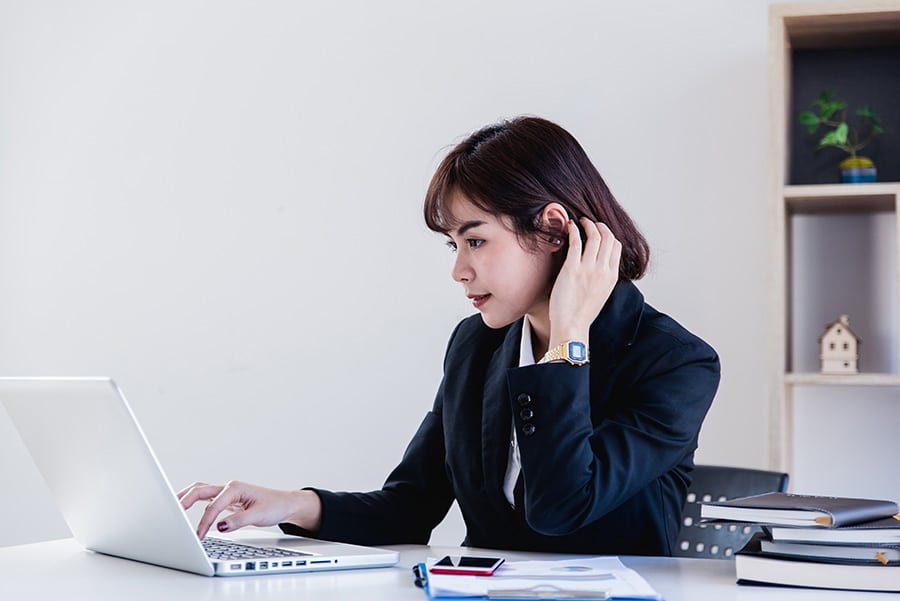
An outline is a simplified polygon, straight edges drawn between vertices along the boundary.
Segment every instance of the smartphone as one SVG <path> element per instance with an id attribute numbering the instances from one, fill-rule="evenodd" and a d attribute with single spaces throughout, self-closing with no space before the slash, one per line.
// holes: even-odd
<path id="1" fill-rule="evenodd" d="M 479 556 L 451 556 L 447 555 L 437 562 L 430 568 L 430 572 L 437 574 L 478 575 L 490 576 L 504 561 L 504 558 Z"/>

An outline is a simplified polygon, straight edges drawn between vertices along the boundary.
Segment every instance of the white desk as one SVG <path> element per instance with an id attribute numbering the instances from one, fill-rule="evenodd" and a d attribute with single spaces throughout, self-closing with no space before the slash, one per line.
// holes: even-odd
<path id="1" fill-rule="evenodd" d="M 401 552 L 400 564 L 392 568 L 285 575 L 270 575 L 227 578 L 210 578 L 87 552 L 71 538 L 56 541 L 0 548 L 0 599 L 16 601 L 33 599 L 111 601 L 200 601 L 224 599 L 347 601 L 424 601 L 424 593 L 413 585 L 411 566 L 427 557 L 459 554 L 460 548 L 405 545 L 390 547 Z M 809 601 L 889 599 L 885 594 L 746 586 L 734 584 L 734 563 L 725 560 L 631 557 L 621 557 L 623 563 L 639 572 L 667 601 Z M 533 553 L 501 552 L 508 559 L 555 559 L 567 557 Z"/>

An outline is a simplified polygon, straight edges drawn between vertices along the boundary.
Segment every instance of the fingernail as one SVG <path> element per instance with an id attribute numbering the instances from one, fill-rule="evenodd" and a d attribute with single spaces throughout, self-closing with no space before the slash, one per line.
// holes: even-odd
<path id="1" fill-rule="evenodd" d="M 225 521 L 221 521 L 217 524 L 217 528 L 219 532 L 224 532 L 228 531 L 228 525 Z"/>

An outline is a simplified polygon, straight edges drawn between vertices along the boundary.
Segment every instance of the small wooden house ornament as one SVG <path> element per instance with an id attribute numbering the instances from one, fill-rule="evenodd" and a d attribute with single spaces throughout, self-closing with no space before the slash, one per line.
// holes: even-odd
<path id="1" fill-rule="evenodd" d="M 858 374 L 858 348 L 860 340 L 849 327 L 849 319 L 848 315 L 842 315 L 840 319 L 826 326 L 825 332 L 819 337 L 821 365 L 821 374 Z"/>

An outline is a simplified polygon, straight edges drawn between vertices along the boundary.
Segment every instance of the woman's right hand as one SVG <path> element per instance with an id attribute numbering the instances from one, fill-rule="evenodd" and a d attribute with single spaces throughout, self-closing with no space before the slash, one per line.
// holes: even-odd
<path id="1" fill-rule="evenodd" d="M 591 325 L 609 298 L 619 278 L 622 244 L 605 224 L 582 217 L 580 223 L 585 233 L 586 241 L 582 243 L 579 228 L 572 219 L 568 224 L 569 247 L 564 262 L 551 291 L 549 307 L 549 315 L 551 327 L 548 348 L 552 349 L 558 345 L 569 340 L 588 341 Z"/>
<path id="2" fill-rule="evenodd" d="M 199 501 L 209 501 L 197 528 L 197 534 L 200 539 L 204 538 L 214 522 L 223 511 L 231 510 L 232 513 L 216 523 L 217 530 L 221 532 L 232 531 L 245 526 L 270 526 L 285 522 L 295 524 L 307 530 L 317 531 L 321 524 L 321 500 L 315 492 L 310 490 L 289 491 L 266 488 L 236 481 L 231 481 L 223 485 L 213 485 L 197 482 L 176 493 L 185 511 Z"/>

